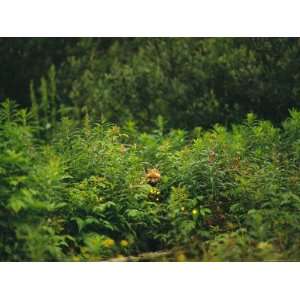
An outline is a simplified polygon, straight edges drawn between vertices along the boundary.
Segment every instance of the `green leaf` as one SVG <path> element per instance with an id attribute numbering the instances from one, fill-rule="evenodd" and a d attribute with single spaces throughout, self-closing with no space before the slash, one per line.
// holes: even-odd
<path id="1" fill-rule="evenodd" d="M 9 199 L 9 203 L 8 206 L 14 213 L 18 213 L 21 209 L 26 208 L 26 204 L 17 196 L 13 196 Z"/>

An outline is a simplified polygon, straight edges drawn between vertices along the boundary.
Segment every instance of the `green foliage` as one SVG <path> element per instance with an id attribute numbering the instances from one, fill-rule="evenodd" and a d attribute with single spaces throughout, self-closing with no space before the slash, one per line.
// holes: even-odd
<path id="1" fill-rule="evenodd" d="M 277 38 L 273 39 L 237 38 L 137 38 L 129 40 L 115 40 L 105 52 L 105 61 L 96 42 L 89 39 L 83 40 L 78 44 L 79 54 L 68 58 L 58 71 L 58 81 L 60 85 L 60 97 L 69 100 L 78 119 L 82 117 L 82 112 L 88 111 L 92 119 L 98 123 L 99 119 L 123 124 L 132 118 L 140 128 L 148 130 L 153 128 L 159 114 L 165 120 L 167 128 L 186 128 L 191 129 L 197 126 L 210 127 L 217 123 L 227 124 L 241 121 L 246 113 L 253 111 L 260 117 L 279 123 L 288 115 L 288 109 L 298 106 L 299 91 L 296 84 L 299 74 L 298 58 L 299 52 L 299 39 Z"/>
<path id="2" fill-rule="evenodd" d="M 300 123 L 299 112 L 293 111 L 281 128 L 274 127 L 270 122 L 258 120 L 254 114 L 249 114 L 244 122 L 229 129 L 216 125 L 209 131 L 199 130 L 189 133 L 182 130 L 167 131 L 161 118 L 157 122 L 157 128 L 150 133 L 140 133 L 130 121 L 124 128 L 106 123 L 92 123 L 87 113 L 81 128 L 74 120 L 66 118 L 58 119 L 46 141 L 40 138 L 40 127 L 36 126 L 35 114 L 19 108 L 12 102 L 8 100 L 1 104 L 0 115 L 0 259 L 7 261 L 95 261 L 165 249 L 180 249 L 192 260 L 217 261 L 247 261 L 300 260 L 299 244 L 300 212 L 299 133 Z M 147 172 L 155 168 L 160 174 L 156 183 L 148 181 Z M 184 260 L 187 256 L 180 254 L 176 260 Z"/>
<path id="3" fill-rule="evenodd" d="M 0 58 L 1 64 L 0 77 L 2 84 L 0 88 L 0 100 L 9 97 L 28 107 L 32 105 L 35 118 L 40 115 L 39 123 L 42 129 L 47 132 L 49 126 L 54 127 L 57 120 L 63 117 L 70 117 L 80 122 L 88 113 L 92 122 L 106 121 L 124 125 L 133 119 L 141 130 L 152 130 L 156 123 L 158 116 L 162 116 L 165 129 L 175 128 L 192 129 L 197 126 L 210 129 L 216 122 L 225 125 L 241 122 L 247 112 L 254 112 L 260 118 L 270 120 L 278 125 L 287 117 L 291 108 L 299 108 L 298 100 L 300 93 L 297 83 L 300 77 L 299 70 L 300 38 L 50 38 L 21 38 L 15 39 L 1 38 L 0 49 Z M 14 74 L 13 80 L 6 74 Z"/>
<path id="4" fill-rule="evenodd" d="M 174 250 L 176 260 L 241 261 L 299 260 L 300 200 L 300 136 L 299 87 L 299 38 L 144 38 L 6 39 L 1 37 L 0 56 L 2 62 L 0 95 L 1 99 L 11 95 L 28 109 L 19 107 L 9 99 L 1 102 L 0 113 L 0 260 L 25 261 L 97 261 L 125 255 L 136 255 L 142 252 L 170 249 Z M 149 180 L 148 175 L 151 170 L 158 174 L 156 181 Z M 6 76 L 14 73 L 14 80 Z"/>

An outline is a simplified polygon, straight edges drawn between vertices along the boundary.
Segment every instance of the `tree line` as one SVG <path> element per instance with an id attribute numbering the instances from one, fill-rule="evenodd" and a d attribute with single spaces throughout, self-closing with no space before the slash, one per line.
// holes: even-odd
<path id="1" fill-rule="evenodd" d="M 178 128 L 191 129 L 199 126 L 207 128 L 219 123 L 226 125 L 242 120 L 248 112 L 254 112 L 257 116 L 278 124 L 288 116 L 289 108 L 299 108 L 300 46 L 300 38 L 0 38 L 0 78 L 1 82 L 0 99 L 11 98 L 24 107 L 31 107 L 35 118 L 42 128 L 55 126 L 55 122 L 64 117 L 72 118 L 80 122 L 87 117 L 94 122 L 105 121 L 123 124 L 134 121 L 140 129 L 147 130 L 162 121 L 166 128 Z"/>

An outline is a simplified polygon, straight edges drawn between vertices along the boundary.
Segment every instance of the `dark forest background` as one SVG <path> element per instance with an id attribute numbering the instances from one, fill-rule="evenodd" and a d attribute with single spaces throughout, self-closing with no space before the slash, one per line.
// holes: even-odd
<path id="1" fill-rule="evenodd" d="M 144 131 L 156 125 L 158 119 L 164 122 L 165 128 L 180 128 L 189 129 L 199 126 L 207 128 L 218 122 L 225 125 L 242 120 L 248 112 L 253 112 L 260 118 L 267 119 L 277 124 L 287 117 L 290 107 L 300 108 L 300 38 L 295 38 L 0 38 L 0 100 L 11 99 L 24 107 L 32 107 L 34 116 L 42 126 L 48 126 L 65 116 L 81 121 L 87 114 L 92 121 L 107 121 L 122 124 L 132 120 Z"/>

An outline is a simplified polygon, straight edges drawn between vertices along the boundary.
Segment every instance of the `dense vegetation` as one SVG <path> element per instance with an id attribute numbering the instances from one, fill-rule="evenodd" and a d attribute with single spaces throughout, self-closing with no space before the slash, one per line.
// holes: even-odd
<path id="1" fill-rule="evenodd" d="M 19 108 L 11 101 L 4 101 L 0 107 L 0 260 L 9 261 L 95 261 L 161 250 L 172 250 L 172 256 L 169 260 L 239 261 L 300 260 L 300 184 L 300 113 L 293 109 L 279 128 L 268 121 L 260 121 L 251 113 L 239 124 L 226 128 L 218 124 L 209 130 L 195 129 L 190 131 L 165 129 L 163 119 L 159 119 L 151 131 L 146 133 L 139 131 L 131 121 L 120 127 L 104 122 L 95 122 L 85 113 L 81 126 L 76 120 L 64 117 L 46 131 L 37 120 L 36 112 Z"/>
<path id="2" fill-rule="evenodd" d="M 299 169 L 300 159 L 300 38 L 0 38 L 0 261 L 93 261 L 134 257 L 146 257 L 145 253 L 166 253 L 157 260 L 236 261 L 300 260 L 300 173 Z"/>
<path id="3" fill-rule="evenodd" d="M 300 38 L 52 38 L 0 38 L 0 101 L 11 97 L 24 107 L 31 107 L 32 100 L 35 108 L 46 122 L 40 124 L 47 127 L 52 110 L 56 110 L 55 118 L 60 119 L 65 116 L 82 121 L 87 112 L 90 119 L 97 122 L 106 121 L 122 124 L 134 119 L 140 129 L 149 131 L 155 124 L 159 115 L 165 120 L 167 128 L 192 129 L 197 126 L 211 128 L 216 122 L 225 125 L 241 122 L 247 113 L 253 112 L 261 119 L 270 120 L 278 125 L 288 116 L 288 110 L 294 107 L 299 109 L 300 49 Z"/>

